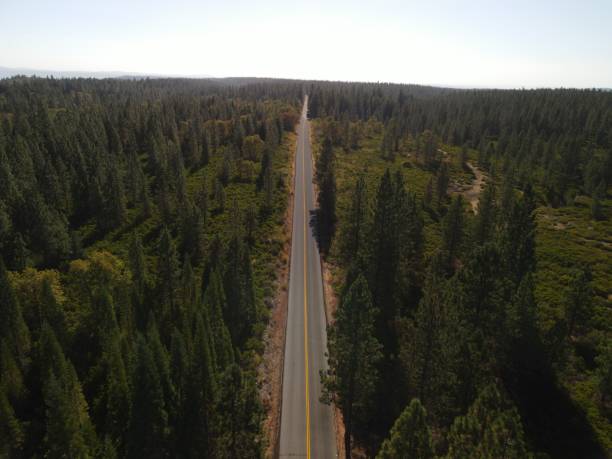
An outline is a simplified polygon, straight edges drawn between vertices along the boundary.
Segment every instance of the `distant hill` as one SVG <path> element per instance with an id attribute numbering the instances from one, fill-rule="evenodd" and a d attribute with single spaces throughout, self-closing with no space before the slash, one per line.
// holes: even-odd
<path id="1" fill-rule="evenodd" d="M 0 79 L 4 78 L 8 78 L 19 75 L 45 77 L 64 78 L 95 78 L 99 79 L 108 78 L 131 79 L 152 78 L 167 78 L 171 77 L 192 78 L 213 78 L 209 75 L 180 75 L 158 74 L 135 73 L 116 71 L 76 71 L 54 70 L 23 68 L 18 68 L 4 67 L 0 66 Z"/>

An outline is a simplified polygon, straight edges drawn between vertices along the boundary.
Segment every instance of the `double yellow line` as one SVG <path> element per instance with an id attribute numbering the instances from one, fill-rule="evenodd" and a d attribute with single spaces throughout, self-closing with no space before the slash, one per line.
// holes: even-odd
<path id="1" fill-rule="evenodd" d="M 304 345 L 305 367 L 305 392 L 306 414 L 306 457 L 310 459 L 311 455 L 310 448 L 310 413 L 309 390 L 309 370 L 308 347 L 308 295 L 307 270 L 308 266 L 307 261 L 307 227 L 308 215 L 306 201 L 305 174 L 305 145 L 306 123 L 306 114 L 302 122 L 302 170 L 303 204 L 304 219 L 303 224 L 303 250 L 304 254 L 303 258 L 304 262 L 303 271 L 304 275 L 303 282 L 304 304 L 303 308 L 304 320 Z"/>

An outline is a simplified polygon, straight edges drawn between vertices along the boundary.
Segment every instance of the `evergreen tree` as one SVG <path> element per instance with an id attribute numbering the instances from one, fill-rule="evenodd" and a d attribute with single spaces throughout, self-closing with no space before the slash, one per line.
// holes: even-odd
<path id="1" fill-rule="evenodd" d="M 206 307 L 210 321 L 214 344 L 217 365 L 219 370 L 223 370 L 234 361 L 234 356 L 231 339 L 228 328 L 225 324 L 222 313 L 227 309 L 227 305 L 221 279 L 214 269 L 210 276 L 210 281 L 204 295 L 203 301 Z"/>
<path id="2" fill-rule="evenodd" d="M 371 291 L 373 304 L 379 311 L 376 326 L 376 334 L 383 345 L 383 349 L 388 353 L 394 350 L 394 336 L 390 329 L 392 322 L 395 318 L 397 309 L 396 298 L 396 279 L 399 260 L 399 253 L 397 227 L 397 215 L 394 196 L 395 192 L 390 172 L 387 170 L 381 179 L 375 202 L 373 220 L 369 237 L 368 259 L 368 285 Z"/>
<path id="3" fill-rule="evenodd" d="M 468 151 L 468 145 L 464 144 L 461 148 L 459 152 L 458 159 L 457 157 L 458 164 L 461 169 L 465 169 L 467 167 Z"/>
<path id="4" fill-rule="evenodd" d="M 497 385 L 491 384 L 483 389 L 468 411 L 467 415 L 456 418 L 451 427 L 448 437 L 449 449 L 446 458 L 463 458 L 467 457 L 482 458 L 521 458 L 530 457 L 526 448 L 522 426 L 519 415 L 514 405 Z"/>
<path id="5" fill-rule="evenodd" d="M 235 346 L 241 347 L 251 335 L 253 326 L 257 318 L 251 261 L 248 247 L 238 235 L 234 235 L 230 241 L 227 252 L 223 282 L 227 303 L 227 308 L 224 312 L 224 318 Z"/>
<path id="6" fill-rule="evenodd" d="M 160 306 L 158 318 L 162 324 L 162 329 L 169 332 L 174 319 L 179 318 L 179 306 L 177 300 L 177 295 L 179 284 L 179 270 L 178 259 L 174 242 L 171 237 L 167 228 L 163 228 L 159 243 L 158 277 L 157 282 L 157 290 L 159 306 Z"/>
<path id="7" fill-rule="evenodd" d="M 342 230 L 341 249 L 342 254 L 345 260 L 353 260 L 359 257 L 365 249 L 365 239 L 367 235 L 369 211 L 367 199 L 367 192 L 364 178 L 361 176 L 356 181 L 350 208 Z"/>
<path id="8" fill-rule="evenodd" d="M 596 359 L 597 366 L 597 378 L 600 400 L 605 412 L 610 415 L 611 411 L 610 402 L 612 398 L 612 345 L 609 343 L 605 343 L 600 354 Z"/>
<path id="9" fill-rule="evenodd" d="M 136 458 L 144 456 L 154 458 L 161 458 L 167 455 L 166 443 L 169 432 L 167 408 L 165 402 L 160 375 L 154 360 L 153 354 L 146 340 L 142 335 L 137 338 L 136 359 L 136 365 L 132 381 L 133 392 L 130 421 L 128 431 L 127 457 Z"/>
<path id="10" fill-rule="evenodd" d="M 459 254 L 463 240 L 463 201 L 461 195 L 457 195 L 454 199 L 443 221 L 442 226 L 443 240 L 442 247 L 448 256 L 449 263 L 453 263 L 453 262 Z"/>
<path id="11" fill-rule="evenodd" d="M 536 261 L 535 252 L 535 236 L 536 224 L 534 211 L 535 209 L 535 203 L 531 186 L 528 185 L 521 198 L 517 200 L 513 200 L 512 208 L 508 216 L 504 221 L 501 245 L 506 267 L 511 278 L 517 286 L 523 275 L 534 270 Z"/>
<path id="12" fill-rule="evenodd" d="M 428 181 L 425 191 L 423 199 L 423 204 L 425 208 L 430 208 L 433 198 L 433 180 L 431 177 Z"/>
<path id="13" fill-rule="evenodd" d="M 571 338 L 574 334 L 585 326 L 591 318 L 593 305 L 592 300 L 592 291 L 591 284 L 592 276 L 590 270 L 586 267 L 574 270 L 566 299 L 565 310 L 565 323 L 566 337 Z"/>
<path id="14" fill-rule="evenodd" d="M 201 149 L 199 143 L 199 136 L 197 129 L 196 122 L 190 123 L 190 125 L 185 138 L 182 144 L 182 153 L 186 167 L 192 169 L 200 165 L 202 160 Z"/>
<path id="15" fill-rule="evenodd" d="M 185 450 L 188 457 L 215 457 L 216 452 L 215 435 L 214 429 L 216 417 L 214 404 L 217 392 L 217 383 L 214 368 L 213 350 L 210 345 L 210 328 L 202 314 L 196 314 L 193 329 L 193 350 L 189 365 L 189 370 L 183 402 L 180 409 L 179 423 L 177 429 L 178 445 Z"/>
<path id="16" fill-rule="evenodd" d="M 447 313 L 444 302 L 446 283 L 444 277 L 446 270 L 446 255 L 442 253 L 437 253 L 432 260 L 425 283 L 423 295 L 416 311 L 414 319 L 415 325 L 411 330 L 410 344 L 404 357 L 407 365 L 407 371 L 414 393 L 428 406 L 436 407 L 433 411 L 437 414 L 445 409 L 444 390 L 451 380 L 446 362 L 448 358 L 446 330 Z"/>
<path id="17" fill-rule="evenodd" d="M 317 233 L 319 245 L 322 253 L 326 254 L 329 250 L 334 236 L 336 223 L 336 190 L 335 167 L 335 158 L 331 142 L 327 139 L 317 160 L 317 164 L 316 177 L 319 190 L 317 196 L 318 209 L 317 210 Z"/>
<path id="18" fill-rule="evenodd" d="M 187 253 L 196 265 L 200 262 L 203 256 L 202 248 L 203 246 L 204 219 L 198 206 L 188 203 L 182 219 L 180 231 L 180 237 L 182 253 Z"/>
<path id="19" fill-rule="evenodd" d="M 450 179 L 447 165 L 443 162 L 440 166 L 437 173 L 436 178 L 436 190 L 437 202 L 438 208 L 446 199 L 447 195 L 447 191 Z"/>
<path id="20" fill-rule="evenodd" d="M 270 214 L 273 208 L 273 200 L 274 186 L 272 174 L 272 169 L 270 165 L 264 169 L 263 174 L 262 183 L 263 191 L 264 195 L 261 209 L 261 213 L 265 216 Z"/>
<path id="21" fill-rule="evenodd" d="M 12 354 L 19 364 L 22 369 L 27 365 L 31 343 L 29 330 L 24 320 L 20 304 L 16 296 L 10 283 L 4 263 L 0 256 L 0 335 Z"/>
<path id="22" fill-rule="evenodd" d="M 5 387 L 0 384 L 0 456 L 8 458 L 20 456 L 25 437 L 25 428 L 16 415 L 14 409 L 7 396 Z"/>
<path id="23" fill-rule="evenodd" d="M 328 342 L 329 368 L 326 373 L 322 374 L 322 379 L 325 401 L 334 403 L 342 412 L 345 425 L 344 441 L 347 459 L 351 458 L 352 446 L 352 436 L 356 433 L 363 433 L 372 412 L 372 397 L 376 388 L 377 378 L 377 366 L 381 358 L 380 344 L 376 338 L 374 332 L 376 310 L 373 306 L 365 278 L 359 275 L 343 298 L 335 316 L 335 320 L 329 330 Z"/>
<path id="24" fill-rule="evenodd" d="M 216 202 L 217 206 L 217 212 L 220 213 L 224 212 L 225 208 L 226 195 L 223 184 L 219 179 L 215 183 L 214 194 L 214 198 Z"/>
<path id="25" fill-rule="evenodd" d="M 495 228 L 496 217 L 495 194 L 495 185 L 492 183 L 488 183 L 484 190 L 478 204 L 478 212 L 476 218 L 474 229 L 474 244 L 481 245 L 488 241 L 490 241 L 493 236 L 493 232 Z"/>
<path id="26" fill-rule="evenodd" d="M 383 443 L 379 452 L 376 457 L 380 459 L 428 459 L 434 457 L 431 435 L 426 419 L 426 411 L 417 398 L 413 399 L 407 408 L 406 407 L 391 429 L 389 436 Z"/>
<path id="27" fill-rule="evenodd" d="M 602 207 L 601 201 L 605 198 L 606 194 L 605 187 L 605 183 L 602 181 L 595 190 L 593 194 L 592 202 L 591 207 L 591 214 L 593 219 L 598 220 L 603 220 L 605 216 Z"/>
<path id="28" fill-rule="evenodd" d="M 107 179 L 106 190 L 104 194 L 106 198 L 104 205 L 104 211 L 100 214 L 103 218 L 100 222 L 100 226 L 103 231 L 114 229 L 122 225 L 126 220 L 127 216 L 125 190 L 124 192 L 122 181 L 119 175 L 119 171 L 115 168 L 111 168 Z"/>
<path id="29" fill-rule="evenodd" d="M 129 255 L 128 263 L 132 277 L 132 304 L 134 309 L 136 325 L 143 331 L 149 317 L 149 312 L 147 308 L 147 302 L 148 298 L 147 294 L 151 289 L 151 285 L 144 252 L 141 239 L 138 234 L 133 234 L 130 243 L 128 257 Z"/>
<path id="30" fill-rule="evenodd" d="M 217 456 L 221 458 L 233 459 L 261 457 L 263 453 L 260 438 L 260 426 L 263 414 L 254 380 L 245 378 L 243 371 L 235 364 L 231 364 L 221 376 L 220 388 L 216 404 L 216 409 L 219 414 Z"/>
<path id="31" fill-rule="evenodd" d="M 44 323 L 41 333 L 39 348 L 40 355 L 39 360 L 43 382 L 43 393 L 46 410 L 46 431 L 44 439 L 45 456 L 53 458 L 72 457 L 89 457 L 93 456 L 98 446 L 98 441 L 88 413 L 88 406 L 75 370 L 71 363 L 66 359 L 52 329 Z"/>

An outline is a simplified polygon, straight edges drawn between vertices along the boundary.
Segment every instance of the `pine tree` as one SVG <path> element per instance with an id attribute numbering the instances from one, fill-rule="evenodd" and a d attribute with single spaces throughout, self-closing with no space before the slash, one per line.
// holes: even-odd
<path id="1" fill-rule="evenodd" d="M 167 228 L 163 228 L 159 244 L 158 274 L 157 285 L 158 302 L 160 307 L 158 317 L 164 331 L 170 331 L 171 324 L 179 315 L 177 299 L 177 295 L 179 284 L 179 270 L 178 259 L 174 242 L 171 237 Z"/>
<path id="2" fill-rule="evenodd" d="M 372 412 L 372 397 L 376 389 L 377 377 L 377 366 L 381 358 L 381 346 L 375 336 L 375 320 L 376 312 L 364 277 L 359 275 L 343 298 L 335 316 L 335 320 L 330 328 L 328 339 L 329 369 L 322 376 L 324 400 L 335 404 L 342 412 L 345 425 L 344 441 L 347 459 L 351 457 L 353 433 L 362 433 Z"/>
<path id="3" fill-rule="evenodd" d="M 203 302 L 207 310 L 210 321 L 218 370 L 223 370 L 234 361 L 234 356 L 230 334 L 223 318 L 223 311 L 227 310 L 227 305 L 220 277 L 214 269 L 210 276 L 210 282 L 204 294 Z"/>
<path id="4" fill-rule="evenodd" d="M 459 254 L 463 240 L 463 201 L 461 195 L 457 195 L 454 199 L 443 221 L 442 226 L 443 239 L 442 246 L 443 250 L 447 253 L 449 262 L 452 263 Z"/>
<path id="5" fill-rule="evenodd" d="M 464 169 L 467 167 L 468 151 L 468 146 L 469 145 L 465 144 L 461 147 L 458 157 L 458 165 L 460 169 Z"/>
<path id="6" fill-rule="evenodd" d="M 493 232 L 495 228 L 496 216 L 495 191 L 495 185 L 492 183 L 488 183 L 484 190 L 478 204 L 478 212 L 476 218 L 474 229 L 474 244 L 481 245 L 491 240 L 493 236 Z"/>
<path id="7" fill-rule="evenodd" d="M 232 364 L 222 374 L 219 386 L 219 393 L 217 398 L 216 409 L 219 416 L 217 453 L 218 457 L 237 459 L 249 457 L 256 458 L 262 456 L 262 451 L 260 426 L 263 418 L 263 410 L 260 403 L 257 389 L 253 379 L 247 379 L 238 365 Z"/>
<path id="8" fill-rule="evenodd" d="M 367 235 L 369 219 L 369 211 L 367 199 L 367 191 L 364 177 L 360 176 L 356 181 L 350 208 L 341 232 L 342 236 L 341 241 L 341 252 L 345 260 L 354 259 L 359 257 L 365 249 L 365 239 Z"/>
<path id="9" fill-rule="evenodd" d="M 231 335 L 233 344 L 238 347 L 242 346 L 251 335 L 252 328 L 257 319 L 257 315 L 251 263 L 248 247 L 238 235 L 234 235 L 230 241 L 227 252 L 225 272 L 223 276 L 223 282 L 227 303 L 227 308 L 224 312 L 224 318 Z"/>
<path id="10" fill-rule="evenodd" d="M 449 449 L 447 459 L 471 457 L 520 459 L 529 456 L 525 443 L 522 424 L 517 409 L 500 387 L 495 384 L 490 384 L 482 390 L 465 417 L 459 417 L 455 419 L 448 435 Z"/>
<path id="11" fill-rule="evenodd" d="M 117 331 L 106 338 L 104 342 L 104 350 L 94 371 L 101 381 L 92 404 L 92 416 L 96 419 L 100 431 L 106 433 L 107 439 L 116 451 L 124 453 L 127 440 L 127 430 L 130 419 L 131 398 L 127 372 L 121 352 L 120 336 Z"/>
<path id="12" fill-rule="evenodd" d="M 507 372 L 524 378 L 531 376 L 535 378 L 541 377 L 542 368 L 547 366 L 547 359 L 537 325 L 537 308 L 534 291 L 535 285 L 532 273 L 527 273 L 521 281 L 511 300 L 510 306 L 506 313 L 506 323 L 504 327 L 504 332 L 501 336 L 505 346 L 504 355 L 498 357 L 500 364 Z"/>
<path id="13" fill-rule="evenodd" d="M 378 454 L 376 459 L 428 459 L 434 457 L 431 435 L 426 419 L 427 415 L 425 410 L 418 399 L 413 399 L 409 405 L 395 422 L 391 430 L 388 438 L 384 441 Z"/>
<path id="14" fill-rule="evenodd" d="M 411 335 L 411 342 L 406 357 L 408 361 L 408 375 L 415 393 L 428 407 L 434 405 L 441 410 L 433 410 L 436 412 L 444 409 L 444 399 L 440 396 L 450 378 L 445 363 L 447 357 L 446 352 L 445 331 L 447 316 L 445 308 L 444 299 L 446 284 L 444 277 L 446 269 L 446 254 L 438 252 L 434 257 L 429 268 L 423 291 L 423 296 L 419 304 L 414 317 L 415 325 Z"/>
<path id="15" fill-rule="evenodd" d="M 591 285 L 592 275 L 588 267 L 574 270 L 566 299 L 565 308 L 565 321 L 566 337 L 571 338 L 575 333 L 583 328 L 591 318 L 593 305 L 592 298 L 593 295 Z"/>
<path id="16" fill-rule="evenodd" d="M 214 405 L 217 392 L 217 384 L 214 366 L 213 352 L 210 345 L 210 328 L 202 314 L 196 314 L 194 322 L 193 335 L 193 348 L 183 403 L 180 408 L 179 425 L 177 429 L 178 440 L 177 444 L 186 451 L 186 457 L 215 457 L 215 434 L 214 429 L 216 418 Z"/>
<path id="17" fill-rule="evenodd" d="M 214 198 L 216 202 L 217 207 L 216 212 L 221 213 L 225 211 L 225 207 L 226 195 L 223 184 L 219 179 L 215 183 L 214 194 Z"/>
<path id="18" fill-rule="evenodd" d="M 610 343 L 606 343 L 598 356 L 595 360 L 597 364 L 597 378 L 600 401 L 606 413 L 610 413 L 610 401 L 612 398 L 612 346 Z"/>
<path id="19" fill-rule="evenodd" d="M 226 151 L 224 155 L 223 160 L 221 167 L 218 172 L 218 179 L 223 186 L 223 187 L 227 186 L 230 180 L 231 176 L 231 166 L 232 161 L 230 152 Z"/>
<path id="20" fill-rule="evenodd" d="M 421 206 L 417 205 L 416 196 L 406 190 L 402 173 L 398 170 L 395 175 L 394 188 L 395 223 L 397 236 L 398 262 L 396 277 L 396 299 L 399 312 L 411 306 L 415 306 L 414 297 L 418 297 L 418 286 L 421 282 L 423 239 L 423 221 L 421 213 Z"/>
<path id="21" fill-rule="evenodd" d="M 127 458 L 147 457 L 154 458 L 162 458 L 167 456 L 166 443 L 169 432 L 168 421 L 168 414 L 158 369 L 155 363 L 153 354 L 144 337 L 139 336 L 137 340 L 136 357 L 136 366 L 132 382 L 133 392 L 130 423 L 128 429 Z"/>
<path id="22" fill-rule="evenodd" d="M 95 394 L 92 404 L 92 417 L 100 432 L 103 432 L 114 449 L 124 451 L 127 427 L 130 417 L 130 392 L 128 384 L 128 378 L 122 354 L 120 333 L 112 298 L 106 289 L 98 291 L 93 303 L 94 308 L 93 317 L 96 324 L 97 344 L 95 351 L 96 359 L 89 373 L 88 381 L 89 391 Z"/>
<path id="23" fill-rule="evenodd" d="M 0 383 L 0 456 L 8 458 L 13 457 L 20 457 L 21 451 L 25 438 L 25 428 L 16 415 L 13 407 L 7 396 L 5 387 Z"/>
<path id="24" fill-rule="evenodd" d="M 203 255 L 202 251 L 203 244 L 204 224 L 204 220 L 199 207 L 188 202 L 185 209 L 181 223 L 180 230 L 181 249 L 183 253 L 189 254 L 193 263 L 198 265 Z"/>
<path id="25" fill-rule="evenodd" d="M 182 144 L 182 153 L 187 168 L 193 169 L 200 165 L 202 160 L 201 148 L 199 144 L 199 136 L 197 129 L 196 122 L 192 122 L 189 127 L 186 137 Z"/>
<path id="26" fill-rule="evenodd" d="M 52 327 L 60 343 L 64 344 L 66 341 L 66 336 L 67 332 L 66 327 L 66 317 L 63 308 L 58 302 L 55 296 L 51 282 L 49 278 L 45 278 L 43 282 L 38 316 L 39 320 L 39 326 L 46 322 Z"/>
<path id="27" fill-rule="evenodd" d="M 142 295 L 148 287 L 149 281 L 149 277 L 146 260 L 141 238 L 137 233 L 134 233 L 131 239 L 129 249 L 129 265 L 134 285 L 140 295 Z"/>
<path id="28" fill-rule="evenodd" d="M 149 318 L 148 301 L 150 297 L 149 293 L 152 289 L 143 247 L 140 235 L 133 233 L 130 243 L 128 257 L 128 264 L 132 277 L 132 288 L 131 297 L 135 323 L 140 330 L 144 330 L 146 324 Z"/>
<path id="29" fill-rule="evenodd" d="M 263 175 L 263 191 L 264 195 L 263 197 L 263 201 L 261 205 L 261 211 L 262 215 L 267 216 L 272 212 L 273 208 L 274 188 L 274 184 L 272 174 L 272 169 L 270 165 L 264 169 Z"/>
<path id="30" fill-rule="evenodd" d="M 53 458 L 72 457 L 92 457 L 98 446 L 98 442 L 88 414 L 88 406 L 75 370 L 71 363 L 66 359 L 56 338 L 50 326 L 44 324 L 42 328 L 39 346 L 40 353 L 39 362 L 43 384 L 43 393 L 46 410 L 46 431 L 44 440 L 45 456 Z"/>
<path id="31" fill-rule="evenodd" d="M 368 258 L 368 285 L 371 291 L 373 304 L 379 311 L 376 327 L 376 334 L 383 345 L 383 349 L 388 353 L 393 352 L 394 346 L 394 336 L 390 329 L 392 322 L 395 318 L 397 309 L 396 296 L 396 279 L 399 262 L 399 254 L 397 224 L 397 215 L 394 196 L 395 192 L 389 169 L 387 169 L 380 182 L 375 202 L 373 220 L 369 237 Z"/>
<path id="32" fill-rule="evenodd" d="M 317 233 L 319 245 L 322 253 L 327 254 L 331 246 L 332 240 L 334 236 L 336 223 L 336 190 L 335 167 L 335 158 L 330 140 L 326 139 L 321 152 L 317 160 L 317 164 L 316 177 L 319 190 L 317 197 L 318 208 L 317 211 Z"/>
<path id="33" fill-rule="evenodd" d="M 425 208 L 430 208 L 433 198 L 433 180 L 434 179 L 430 178 L 427 184 L 424 195 L 423 200 L 423 204 Z"/>
<path id="34" fill-rule="evenodd" d="M 438 208 L 446 200 L 448 187 L 450 178 L 447 165 L 443 161 L 438 170 L 436 177 L 436 188 L 437 202 Z"/>
<path id="35" fill-rule="evenodd" d="M 535 238 L 536 224 L 534 210 L 535 212 L 535 204 L 532 190 L 529 184 L 519 200 L 512 200 L 511 210 L 504 222 L 501 245 L 508 272 L 515 285 L 518 285 L 522 276 L 529 272 L 534 272 L 536 260 L 535 253 Z"/>
<path id="36" fill-rule="evenodd" d="M 0 256 L 0 335 L 3 339 L 14 357 L 23 370 L 27 364 L 31 345 L 30 336 L 30 332 L 24 320 L 20 304 L 10 283 L 4 263 Z"/>
<path id="37" fill-rule="evenodd" d="M 114 229 L 121 226 L 126 220 L 127 216 L 125 191 L 117 168 L 111 168 L 107 179 L 106 188 L 104 195 L 106 197 L 102 214 L 101 229 L 104 231 Z"/>
<path id="38" fill-rule="evenodd" d="M 605 187 L 605 183 L 602 181 L 595 190 L 593 194 L 591 208 L 591 214 L 593 219 L 598 220 L 603 220 L 605 216 L 602 207 L 601 201 L 605 198 L 606 194 Z"/>
<path id="39" fill-rule="evenodd" d="M 24 374 L 11 352 L 7 344 L 5 339 L 0 339 L 0 385 L 2 390 L 8 398 L 10 403 L 19 402 L 23 400 L 26 388 L 24 382 Z"/>
<path id="40" fill-rule="evenodd" d="M 180 279 L 180 295 L 179 293 L 180 303 L 179 309 L 180 311 L 179 324 L 182 324 L 184 318 L 188 317 L 188 312 L 192 311 L 196 306 L 198 299 L 195 276 L 189 256 L 185 255 L 183 265 L 181 272 Z"/>
<path id="41" fill-rule="evenodd" d="M 174 386 L 171 381 L 170 364 L 170 358 L 166 348 L 162 341 L 162 338 L 155 322 L 151 321 L 148 326 L 146 336 L 148 345 L 152 353 L 153 357 L 159 376 L 166 408 L 171 421 L 176 413 L 176 395 Z M 169 337 L 163 336 L 169 340 Z"/>

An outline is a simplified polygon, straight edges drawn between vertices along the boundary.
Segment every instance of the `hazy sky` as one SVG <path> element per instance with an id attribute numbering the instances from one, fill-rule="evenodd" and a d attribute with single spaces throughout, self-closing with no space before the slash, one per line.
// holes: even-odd
<path id="1" fill-rule="evenodd" d="M 266 1 L 146 0 L 44 0 L 0 0 L 0 66 L 61 70 L 118 71 L 145 73 L 226 76 L 256 76 L 343 80 L 382 81 L 461 86 L 527 87 L 542 86 L 589 87 L 612 87 L 612 0 L 481 0 L 465 1 L 437 0 L 401 1 L 371 0 L 366 2 L 270 0 Z"/>

